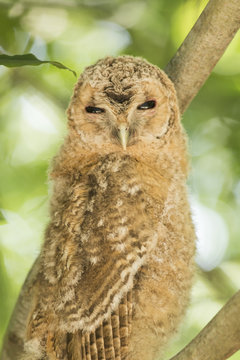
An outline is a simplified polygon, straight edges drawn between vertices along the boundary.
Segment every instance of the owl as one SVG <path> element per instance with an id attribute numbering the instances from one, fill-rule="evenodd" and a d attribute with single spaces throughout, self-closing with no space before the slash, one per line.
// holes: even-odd
<path id="1" fill-rule="evenodd" d="M 188 304 L 194 270 L 195 237 L 185 183 L 188 171 L 188 162 L 185 133 L 181 125 L 176 95 L 173 84 L 162 70 L 142 59 L 129 56 L 106 57 L 85 69 L 77 82 L 68 111 L 68 133 L 58 155 L 54 158 L 50 173 L 53 184 L 49 223 L 31 287 L 31 298 L 24 337 L 25 347 L 20 359 L 25 360 L 141 360 L 158 360 L 167 341 L 175 332 Z"/>

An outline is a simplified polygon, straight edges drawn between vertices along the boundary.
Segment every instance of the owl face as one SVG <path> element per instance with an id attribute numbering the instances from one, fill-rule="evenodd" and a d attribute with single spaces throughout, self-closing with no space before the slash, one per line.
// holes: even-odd
<path id="1" fill-rule="evenodd" d="M 84 145 L 89 146 L 94 143 L 101 147 L 110 144 L 115 146 L 120 150 L 124 151 L 140 142 L 148 143 L 159 142 L 168 131 L 170 120 L 172 114 L 167 92 L 160 82 L 155 79 L 144 79 L 128 85 L 124 90 L 122 85 L 122 88 L 120 92 L 110 87 L 104 88 L 91 86 L 89 82 L 82 85 L 72 108 L 72 116 L 74 113 L 74 119 L 79 139 Z"/>

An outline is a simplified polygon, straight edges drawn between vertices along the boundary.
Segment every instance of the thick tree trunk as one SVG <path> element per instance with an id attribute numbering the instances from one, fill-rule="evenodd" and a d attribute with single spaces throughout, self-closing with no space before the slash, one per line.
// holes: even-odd
<path id="1" fill-rule="evenodd" d="M 181 113 L 183 113 L 196 95 L 210 74 L 212 70 L 223 54 L 229 44 L 240 27 L 240 0 L 210 0 L 206 7 L 190 32 L 180 47 L 175 55 L 168 64 L 165 70 L 168 75 L 174 83 L 177 92 Z"/>

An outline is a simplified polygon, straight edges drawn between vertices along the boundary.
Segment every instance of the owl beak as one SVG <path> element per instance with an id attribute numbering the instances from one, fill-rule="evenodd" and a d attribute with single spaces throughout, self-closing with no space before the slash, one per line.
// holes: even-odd
<path id="1" fill-rule="evenodd" d="M 118 128 L 118 132 L 120 141 L 122 146 L 125 151 L 126 149 L 129 136 L 129 129 L 127 125 L 127 124 L 122 123 L 124 124 L 121 124 Z"/>

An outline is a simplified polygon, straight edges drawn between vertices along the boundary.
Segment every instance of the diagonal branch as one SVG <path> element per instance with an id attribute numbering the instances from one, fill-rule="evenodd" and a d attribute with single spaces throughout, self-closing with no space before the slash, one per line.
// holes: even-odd
<path id="1" fill-rule="evenodd" d="M 215 360 L 224 360 L 228 358 L 233 354 L 240 349 L 240 291 L 238 291 L 217 314 L 206 326 L 184 349 L 170 360 L 204 360 L 208 359 Z"/>
<path id="2" fill-rule="evenodd" d="M 194 26 L 180 47 L 175 55 L 168 64 L 165 70 L 174 83 L 177 92 L 181 113 L 183 113 L 196 95 L 210 74 L 212 70 L 223 54 L 229 44 L 240 27 L 240 0 L 210 0 Z"/>

